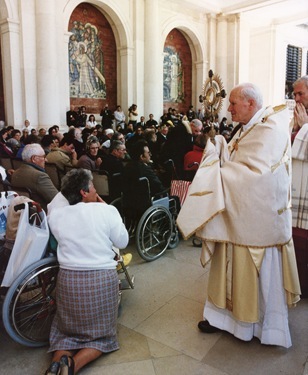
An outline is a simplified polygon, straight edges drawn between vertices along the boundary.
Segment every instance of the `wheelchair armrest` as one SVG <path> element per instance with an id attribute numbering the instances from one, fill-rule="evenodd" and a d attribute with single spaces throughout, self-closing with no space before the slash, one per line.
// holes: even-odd
<path id="1" fill-rule="evenodd" d="M 153 195 L 151 199 L 152 199 L 152 201 L 160 198 L 168 196 L 169 194 L 170 189 L 168 188 L 166 188 L 166 189 Z"/>

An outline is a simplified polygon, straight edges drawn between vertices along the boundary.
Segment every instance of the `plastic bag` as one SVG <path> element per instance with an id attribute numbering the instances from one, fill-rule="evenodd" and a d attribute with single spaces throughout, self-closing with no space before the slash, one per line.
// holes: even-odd
<path id="1" fill-rule="evenodd" d="M 2 286 L 9 287 L 17 276 L 27 267 L 42 258 L 45 252 L 49 238 L 49 228 L 48 228 L 46 215 L 43 210 L 38 214 L 29 217 L 29 205 L 26 203 L 20 217 L 16 238 L 12 252 L 6 270 L 2 283 Z"/>

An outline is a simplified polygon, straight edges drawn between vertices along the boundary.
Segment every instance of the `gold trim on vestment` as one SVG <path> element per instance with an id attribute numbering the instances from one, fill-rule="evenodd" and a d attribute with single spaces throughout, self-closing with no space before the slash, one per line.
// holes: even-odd
<path id="1" fill-rule="evenodd" d="M 215 159 L 217 160 L 214 160 L 210 162 L 205 164 L 201 164 L 199 168 L 202 168 L 211 166 L 220 161 L 218 160 L 220 159 Z"/>
<path id="2" fill-rule="evenodd" d="M 272 166 L 271 167 L 271 172 L 273 173 L 280 165 L 285 164 L 286 164 L 286 168 L 289 173 L 288 165 L 290 162 L 290 158 L 288 154 L 287 156 L 288 146 L 288 142 L 281 158 L 277 163 Z"/>
<path id="3" fill-rule="evenodd" d="M 193 196 L 202 196 L 210 194 L 213 194 L 213 191 L 205 191 L 201 192 L 196 192 L 188 195 Z"/>
<path id="4" fill-rule="evenodd" d="M 292 207 L 291 202 L 289 202 L 287 207 L 280 209 L 277 211 L 279 215 L 280 215 L 289 209 L 293 208 Z"/>
<path id="5" fill-rule="evenodd" d="M 278 112 L 282 111 L 288 107 L 284 104 L 280 104 L 282 105 L 279 105 L 272 107 L 274 111 L 274 113 L 278 113 Z M 271 114 L 270 114 L 265 118 L 267 119 Z"/>
<path id="6" fill-rule="evenodd" d="M 203 241 L 213 242 L 222 243 L 231 243 L 236 246 L 251 248 L 249 247 L 257 248 L 261 249 L 266 247 L 276 247 L 283 246 L 289 243 L 289 242 L 292 238 L 291 236 L 286 242 L 266 245 L 259 246 L 248 244 L 242 244 L 228 241 L 224 240 L 219 240 L 215 238 L 211 238 L 207 237 L 208 238 L 202 238 L 201 236 L 197 236 Z M 196 232 L 203 227 L 204 223 L 202 226 L 195 231 Z M 191 236 L 194 232 L 193 232 L 187 239 Z M 186 238 L 183 239 L 186 240 Z"/>
<path id="7" fill-rule="evenodd" d="M 209 264 L 213 255 L 213 252 L 212 252 L 207 244 L 207 242 L 202 240 L 202 250 L 200 258 L 200 262 L 203 268 L 205 268 L 207 264 Z M 203 255 L 206 251 L 208 254 L 208 260 L 204 262 L 202 261 Z"/>
<path id="8" fill-rule="evenodd" d="M 232 150 L 230 152 L 230 157 L 235 149 L 235 151 L 237 151 L 239 146 L 239 142 L 247 136 L 256 125 L 260 124 L 261 123 L 257 123 L 253 125 L 246 131 L 242 133 L 244 134 L 240 136 L 235 140 L 235 141 L 232 146 L 233 146 Z"/>
<path id="9" fill-rule="evenodd" d="M 222 212 L 226 210 L 225 209 L 221 209 L 223 210 L 220 210 L 210 217 L 201 225 L 197 228 L 192 231 L 192 232 L 185 236 L 180 227 L 178 227 L 183 238 L 185 240 L 189 239 L 190 237 L 204 226 L 216 216 Z M 223 240 L 222 242 L 224 242 Z"/>

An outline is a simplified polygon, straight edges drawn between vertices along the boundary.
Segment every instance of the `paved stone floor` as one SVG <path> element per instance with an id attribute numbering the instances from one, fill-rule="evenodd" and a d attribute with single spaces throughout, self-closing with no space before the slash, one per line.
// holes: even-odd
<path id="1" fill-rule="evenodd" d="M 279 347 L 261 345 L 257 339 L 245 343 L 226 333 L 219 333 L 208 335 L 200 333 L 197 327 L 198 321 L 202 319 L 203 306 L 206 292 L 206 284 L 208 269 L 203 269 L 199 264 L 200 249 L 193 247 L 190 241 L 181 241 L 177 249 L 169 250 L 162 258 L 150 263 L 145 262 L 138 256 L 132 244 L 127 250 L 133 252 L 133 260 L 129 268 L 130 273 L 135 275 L 135 289 L 124 291 L 118 325 L 120 347 L 119 351 L 103 356 L 80 371 L 80 375 L 204 375 L 308 375 L 307 359 L 308 355 L 308 299 L 303 299 L 295 309 L 290 310 L 289 318 L 293 345 L 289 350 Z M 13 375 L 43 375 L 50 361 L 51 357 L 46 348 L 30 349 L 15 343 L 7 336 L 1 322 L 0 329 L 0 374 Z"/>

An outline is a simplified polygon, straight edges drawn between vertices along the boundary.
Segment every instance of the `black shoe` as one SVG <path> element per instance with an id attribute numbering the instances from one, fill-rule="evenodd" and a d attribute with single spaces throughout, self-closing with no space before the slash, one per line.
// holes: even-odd
<path id="1" fill-rule="evenodd" d="M 222 331 L 218 328 L 210 325 L 208 321 L 206 319 L 205 321 L 201 321 L 198 323 L 198 327 L 201 332 L 206 333 L 214 333 Z"/>
<path id="2" fill-rule="evenodd" d="M 48 369 L 46 370 L 45 375 L 59 375 L 60 373 L 60 363 L 58 362 L 52 362 Z"/>
<path id="3" fill-rule="evenodd" d="M 60 360 L 60 364 L 61 370 L 60 374 L 63 375 L 74 375 L 74 360 L 71 356 L 63 355 Z"/>

